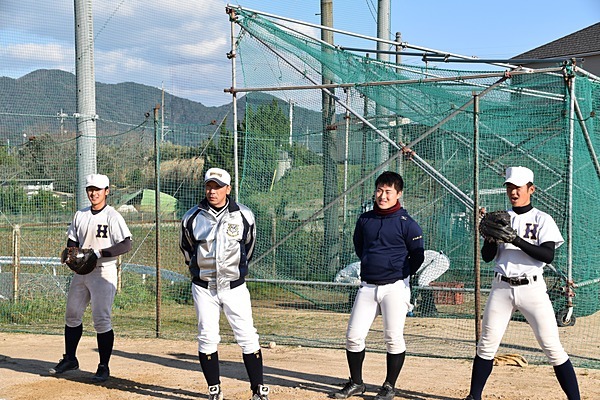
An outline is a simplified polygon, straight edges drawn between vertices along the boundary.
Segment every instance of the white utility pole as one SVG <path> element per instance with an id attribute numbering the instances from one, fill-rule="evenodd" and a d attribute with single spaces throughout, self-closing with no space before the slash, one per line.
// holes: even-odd
<path id="1" fill-rule="evenodd" d="M 160 143 L 164 142 L 164 127 L 165 129 L 164 122 L 164 80 L 162 83 L 161 103 L 161 138 Z"/>
<path id="2" fill-rule="evenodd" d="M 77 181 L 76 194 L 77 208 L 81 209 L 89 204 L 85 190 L 85 177 L 90 174 L 96 173 L 97 167 L 96 136 L 96 119 L 94 57 L 92 0 L 74 0 L 75 10 L 75 45 L 76 67 L 76 99 L 77 109 L 75 114 L 77 130 Z"/>
<path id="3" fill-rule="evenodd" d="M 293 107 L 294 105 L 293 100 L 290 99 L 289 102 L 289 144 L 290 148 L 292 147 L 293 143 L 293 139 L 292 135 L 293 129 Z"/>

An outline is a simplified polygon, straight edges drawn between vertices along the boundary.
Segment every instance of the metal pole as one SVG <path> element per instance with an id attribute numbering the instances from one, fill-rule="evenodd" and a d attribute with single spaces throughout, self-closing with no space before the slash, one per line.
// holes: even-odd
<path id="1" fill-rule="evenodd" d="M 343 188 L 344 192 L 347 192 L 348 179 L 349 159 L 348 161 L 349 153 L 349 141 L 350 119 L 350 114 L 348 110 L 346 110 L 345 115 L 345 127 L 344 150 L 344 183 Z M 348 212 L 347 205 L 347 196 L 345 193 L 343 202 L 343 222 L 345 225 L 346 221 Z M 350 91 L 346 90 L 346 103 L 349 103 L 349 92 Z"/>
<path id="2" fill-rule="evenodd" d="M 77 135 L 76 143 L 77 149 L 77 172 L 76 203 L 78 210 L 88 205 L 89 201 L 85 192 L 85 176 L 96 172 L 96 118 L 94 60 L 93 21 L 92 6 L 92 0 L 74 0 L 75 10 L 75 45 L 76 67 L 76 101 L 77 107 L 75 115 L 76 119 Z"/>
<path id="3" fill-rule="evenodd" d="M 589 133 L 585 124 L 585 120 L 581 112 L 577 99 L 575 97 L 574 103 L 577 116 L 580 127 L 584 136 L 585 141 L 598 177 L 600 177 L 600 164 L 597 156 L 592 142 Z"/>
<path id="4" fill-rule="evenodd" d="M 161 268 L 160 245 L 160 216 L 161 212 L 160 195 L 161 191 L 160 186 L 160 145 L 158 123 L 158 112 L 160 108 L 160 105 L 156 105 L 154 109 L 154 142 L 155 164 L 155 236 L 156 242 L 155 246 L 156 268 L 156 338 L 160 337 L 160 328 L 161 314 L 160 310 L 161 306 Z"/>
<path id="5" fill-rule="evenodd" d="M 587 77 L 591 80 L 598 82 L 600 82 L 600 77 L 593 74 L 586 70 L 582 69 L 576 65 L 573 66 L 574 71 L 578 72 Z"/>
<path id="6" fill-rule="evenodd" d="M 474 276 L 475 304 L 475 331 L 476 341 L 478 342 L 481 336 L 481 291 L 480 268 L 480 252 L 479 221 L 479 134 L 479 96 L 473 92 L 473 108 L 474 132 L 473 155 L 473 211 L 474 241 L 473 252 L 474 258 Z"/>
<path id="7" fill-rule="evenodd" d="M 470 84 L 473 86 L 487 88 L 488 85 L 468 83 L 469 80 L 490 78 L 497 77 L 507 77 L 507 71 L 502 72 L 484 73 L 479 74 L 447 77 L 440 77 L 387 81 L 356 82 L 350 83 L 315 84 L 310 86 L 301 86 L 295 85 L 289 86 L 255 87 L 237 88 L 239 89 L 227 88 L 223 91 L 227 93 L 234 91 L 238 93 L 249 92 L 280 91 L 299 90 L 329 89 L 342 88 L 354 88 L 397 85 L 410 85 L 427 83 L 450 82 L 459 82 L 465 84 Z M 565 102 L 565 96 L 560 94 L 555 94 L 529 89 L 522 89 L 519 93 L 561 102 Z M 562 71 L 563 67 L 555 67 L 536 70 L 535 73 L 549 73 Z M 508 74 L 512 77 L 520 75 L 531 75 L 532 72 L 522 71 L 512 71 Z M 500 88 L 500 90 L 510 93 L 516 93 L 517 91 L 506 88 Z M 271 48 L 270 49 L 273 53 L 285 60 L 281 55 Z M 298 70 L 304 75 L 304 71 Z M 434 76 L 429 72 L 428 76 Z M 263 41 L 264 45 L 269 46 Z"/>
<path id="8" fill-rule="evenodd" d="M 568 311 L 565 320 L 569 321 L 571 317 L 573 309 L 572 297 L 570 291 L 570 286 L 573 282 L 572 275 L 573 245 L 572 241 L 573 235 L 573 204 L 573 158 L 574 136 L 575 102 L 575 73 L 573 72 L 569 77 L 568 81 L 569 89 L 569 96 L 570 100 L 569 105 L 569 137 L 568 160 L 568 188 L 567 211 L 567 283 L 567 303 Z"/>
<path id="9" fill-rule="evenodd" d="M 13 229 L 13 301 L 16 303 L 19 299 L 19 278 L 20 256 L 20 225 L 16 225 Z"/>
<path id="10" fill-rule="evenodd" d="M 160 118 L 161 124 L 161 136 L 160 134 L 161 139 L 160 142 L 162 143 L 164 140 L 164 82 L 162 82 L 161 101 L 161 120 Z"/>
<path id="11" fill-rule="evenodd" d="M 306 26 L 312 27 L 318 29 L 325 30 L 350 36 L 380 42 L 380 41 L 389 45 L 395 46 L 396 44 L 391 39 L 374 38 L 370 36 L 359 34 L 353 32 L 336 29 L 331 26 L 327 26 L 314 24 L 303 21 L 285 17 L 272 14 L 244 7 L 236 6 L 231 8 L 233 8 L 260 15 L 281 20 L 295 23 Z M 408 43 L 402 43 L 404 47 L 423 51 L 427 53 L 435 53 L 450 57 L 469 59 L 473 59 L 476 57 L 470 56 L 466 56 L 445 51 L 428 48 L 420 46 L 416 46 Z M 514 68 L 520 67 L 518 65 L 508 64 L 499 64 L 494 63 L 492 64 L 503 67 Z M 289 29 L 288 25 L 285 29 Z"/>
<path id="12" fill-rule="evenodd" d="M 234 153 L 234 181 L 235 201 L 239 203 L 239 170 L 238 147 L 238 127 L 237 104 L 236 81 L 236 52 L 237 46 L 235 38 L 235 11 L 232 9 L 228 9 L 230 16 L 230 30 L 231 50 L 227 57 L 231 60 L 232 70 L 232 81 L 231 85 L 232 95 L 233 119 Z"/>
<path id="13" fill-rule="evenodd" d="M 378 6 L 377 29 L 377 38 L 389 41 L 390 37 L 390 0 L 378 0 Z M 390 129 L 387 118 L 382 117 L 389 112 L 377 102 L 375 112 L 378 123 L 376 124 L 384 135 L 389 136 L 389 131 Z M 389 158 L 389 145 L 386 140 L 381 143 L 378 163 L 381 163 Z M 389 62 L 389 55 L 378 51 L 376 57 L 379 62 Z M 377 50 L 384 51 L 389 44 L 378 40 L 377 45 Z"/>
<path id="14" fill-rule="evenodd" d="M 322 125 L 323 133 L 322 137 L 323 159 L 323 204 L 330 204 L 337 196 L 338 191 L 337 146 L 337 136 L 333 124 L 335 117 L 335 106 L 334 99 L 325 92 L 322 92 Z M 323 261 L 330 272 L 337 272 L 339 264 L 339 211 L 338 204 L 335 204 L 324 212 L 324 242 L 323 246 L 324 254 Z M 321 25 L 333 27 L 333 0 L 321 0 Z M 333 32 L 326 30 L 321 30 L 321 40 L 331 46 L 323 45 L 323 52 L 332 54 L 334 39 Z M 332 72 L 322 63 L 322 73 L 321 84 L 332 84 Z"/>
<path id="15" fill-rule="evenodd" d="M 401 110 L 402 102 L 398 95 L 396 102 L 396 142 L 399 143 L 403 142 L 403 130 L 401 122 L 402 121 L 402 117 L 399 113 L 400 108 Z M 402 158 L 398 157 L 396 160 L 396 170 L 400 175 L 404 175 Z M 395 49 L 399 52 L 401 49 L 401 32 L 396 32 L 395 36 L 395 40 L 397 44 Z M 402 61 L 402 57 L 400 53 L 397 53 L 395 61 L 397 65 L 400 65 Z"/>
<path id="16" fill-rule="evenodd" d="M 361 162 L 361 179 L 365 177 L 367 168 L 366 164 L 367 162 L 367 136 L 369 132 L 369 127 L 363 123 L 361 131 L 362 135 Z M 363 95 L 363 114 L 364 118 L 367 118 L 369 109 L 368 110 L 369 102 L 367 95 Z M 360 200 L 364 203 L 366 200 L 366 190 L 365 185 L 363 182 L 361 185 L 361 196 Z"/>
<path id="17" fill-rule="evenodd" d="M 290 98 L 289 103 L 289 142 L 290 150 L 293 144 L 293 102 Z"/>

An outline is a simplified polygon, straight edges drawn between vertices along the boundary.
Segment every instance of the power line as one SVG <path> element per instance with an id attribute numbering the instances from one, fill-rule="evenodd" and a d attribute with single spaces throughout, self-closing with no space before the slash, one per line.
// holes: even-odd
<path id="1" fill-rule="evenodd" d="M 121 0 L 121 1 L 107 19 L 94 37 L 94 41 L 106 27 L 113 17 L 119 10 L 125 1 L 126 0 Z"/>

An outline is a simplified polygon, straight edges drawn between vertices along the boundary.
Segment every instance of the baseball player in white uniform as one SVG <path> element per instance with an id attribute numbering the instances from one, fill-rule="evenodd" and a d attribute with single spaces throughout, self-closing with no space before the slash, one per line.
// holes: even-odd
<path id="1" fill-rule="evenodd" d="M 269 388 L 263 384 L 263 362 L 258 333 L 253 323 L 250 295 L 244 280 L 248 272 L 248 262 L 253 254 L 256 232 L 254 215 L 250 209 L 243 205 L 235 202 L 229 195 L 231 191 L 231 178 L 228 172 L 219 168 L 210 168 L 205 175 L 205 198 L 185 214 L 182 220 L 180 246 L 192 277 L 192 294 L 198 320 L 198 350 L 201 367 L 208 386 L 209 400 L 223 400 L 223 394 L 221 388 L 218 353 L 220 312 L 223 311 L 232 329 L 238 345 L 242 348 L 243 360 L 250 382 L 253 400 L 268 400 Z"/>
<path id="2" fill-rule="evenodd" d="M 495 259 L 494 274 L 491 291 L 485 307 L 482 324 L 482 332 L 473 363 L 470 392 L 465 400 L 480 400 L 486 382 L 493 368 L 493 361 L 513 312 L 519 310 L 530 325 L 539 344 L 553 367 L 561 387 L 569 400 L 580 400 L 580 395 L 576 375 L 568 356 L 560 342 L 559 333 L 552 304 L 542 275 L 544 266 L 553 261 L 555 251 L 564 241 L 559 229 L 551 216 L 533 207 L 529 199 L 536 189 L 533 184 L 534 174 L 529 168 L 519 167 L 507 167 L 505 183 L 507 196 L 512 205 L 512 209 L 508 211 L 511 218 L 511 226 L 517 235 L 511 243 L 498 243 L 485 241 L 481 251 L 482 258 L 486 263 Z"/>
<path id="3" fill-rule="evenodd" d="M 114 341 L 114 333 L 111 321 L 112 306 L 116 292 L 117 282 L 117 257 L 132 249 L 131 234 L 122 216 L 112 207 L 107 204 L 107 197 L 109 193 L 109 177 L 101 174 L 91 174 L 86 177 L 86 194 L 92 205 L 76 212 L 67 231 L 67 247 L 78 247 L 84 249 L 93 249 L 96 258 L 96 268 L 86 275 L 74 274 L 68 291 L 65 320 L 65 353 L 59 363 L 48 371 L 52 374 L 60 374 L 66 371 L 79 369 L 79 364 L 75 354 L 83 331 L 82 318 L 87 307 L 91 302 L 92 319 L 97 335 L 97 341 L 100 361 L 96 373 L 91 380 L 95 382 L 105 382 L 109 376 L 109 361 L 112 353 Z"/>

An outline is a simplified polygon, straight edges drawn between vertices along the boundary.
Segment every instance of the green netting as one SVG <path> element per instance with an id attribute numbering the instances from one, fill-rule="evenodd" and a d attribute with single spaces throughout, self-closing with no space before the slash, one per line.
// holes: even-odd
<path id="1" fill-rule="evenodd" d="M 233 113 L 205 125 L 147 119 L 156 103 L 140 106 L 140 120 L 120 121 L 97 119 L 97 171 L 109 175 L 112 187 L 109 203 L 122 211 L 134 236 L 134 249 L 123 258 L 114 316 L 116 330 L 122 335 L 153 336 L 195 338 L 196 325 L 187 270 L 178 247 L 179 218 L 203 196 L 203 171 L 216 165 L 237 174 L 239 200 L 253 209 L 257 217 L 258 239 L 249 282 L 257 327 L 263 341 L 343 349 L 347 321 L 357 284 L 352 237 L 356 217 L 370 207 L 375 178 L 382 170 L 396 170 L 405 177 L 403 204 L 424 229 L 427 249 L 441 256 L 430 259 L 432 268 L 449 268 L 432 282 L 413 281 L 414 318 L 407 318 L 406 335 L 409 354 L 471 359 L 475 344 L 474 265 L 476 237 L 473 227 L 474 190 L 478 191 L 478 204 L 490 210 L 509 207 L 501 183 L 506 166 L 523 165 L 535 170 L 536 191 L 533 204 L 554 216 L 567 242 L 559 249 L 552 267 L 547 268 L 546 279 L 557 314 L 569 306 L 563 290 L 570 273 L 575 285 L 572 301 L 575 325 L 561 328 L 562 341 L 576 366 L 600 367 L 599 336 L 599 183 L 597 152 L 600 143 L 597 111 L 600 98 L 600 84 L 571 65 L 528 71 L 461 71 L 382 62 L 338 49 L 239 9 L 236 22 L 242 28 L 235 41 L 239 121 L 233 121 Z M 66 242 L 65 231 L 75 210 L 77 164 L 89 154 L 77 155 L 77 141 L 76 118 L 42 115 L 21 104 L 3 107 L 4 137 L 10 138 L 10 146 L 0 146 L 0 329 L 61 333 L 70 272 L 58 263 L 58 254 Z M 546 361 L 527 324 L 518 313 L 509 326 L 500 352 L 522 353 L 532 363 Z M 368 340 L 368 350 L 385 351 L 381 333 L 381 320 L 377 319 Z M 482 264 L 482 301 L 486 300 L 491 276 L 491 264 Z M 160 169 L 161 214 L 155 214 L 156 164 Z M 222 320 L 224 340 L 234 340 L 226 322 Z M 409 159 L 398 150 L 407 144 L 414 153 Z M 575 87 L 575 102 L 571 102 L 569 83 Z M 161 268 L 161 284 L 157 286 L 156 267 Z M 154 152 L 155 139 L 159 144 L 160 160 Z M 88 319 L 85 324 L 87 334 L 92 329 Z M 237 143 L 238 164 L 233 160 Z M 160 288 L 160 308 L 155 302 Z M 168 125 L 168 132 L 155 128 Z"/>
<path id="2" fill-rule="evenodd" d="M 263 248 L 254 267 L 256 276 L 267 281 L 311 281 L 299 295 L 318 308 L 335 310 L 347 288 L 343 286 L 322 286 L 339 270 L 357 260 L 350 242 L 356 216 L 370 204 L 374 179 L 384 169 L 398 170 L 406 178 L 404 205 L 421 224 L 426 235 L 427 248 L 448 255 L 452 266 L 435 282 L 447 291 L 434 291 L 434 307 L 427 293 L 432 287 L 415 287 L 416 301 L 428 317 L 435 307 L 439 316 L 457 318 L 452 334 L 444 339 L 461 343 L 453 348 L 462 355 L 464 342 L 472 339 L 462 329 L 473 316 L 474 264 L 473 200 L 475 169 L 479 173 L 478 204 L 490 210 L 510 207 L 501 185 L 505 168 L 512 165 L 526 165 L 536 172 L 535 206 L 553 215 L 567 241 L 546 273 L 550 296 L 559 316 L 569 309 L 564 290 L 570 273 L 577 286 L 573 300 L 575 317 L 593 316 L 599 310 L 598 239 L 600 224 L 598 216 L 599 178 L 598 161 L 593 152 L 598 147 L 597 108 L 600 84 L 566 64 L 540 70 L 502 72 L 449 70 L 383 62 L 344 51 L 242 9 L 237 11 L 236 21 L 242 28 L 237 47 L 248 115 L 265 113 L 277 103 L 281 115 L 291 115 L 292 125 L 243 126 L 244 141 L 260 140 L 265 136 L 293 137 L 292 144 L 272 143 L 279 158 L 265 159 L 277 180 L 269 195 L 243 185 L 239 194 L 271 221 L 260 236 L 273 238 Z M 518 322 L 524 319 L 517 313 L 514 332 L 508 330 L 505 347 L 515 347 L 540 356 L 523 338 Z M 257 150 L 243 154 L 244 174 L 254 174 Z M 325 89 L 336 102 L 334 114 L 324 121 L 322 111 L 329 105 L 321 99 Z M 306 163 L 298 153 L 302 150 L 316 153 L 322 158 L 320 164 Z M 491 264 L 482 266 L 484 298 L 490 282 Z M 448 354 L 432 344 L 418 346 L 424 353 Z M 398 154 L 405 144 L 417 153 L 410 161 Z M 474 94 L 478 102 L 478 147 L 475 143 Z M 325 171 L 329 156 L 337 166 L 337 179 Z M 569 85 L 574 83 L 576 104 L 571 105 Z M 325 214 L 333 209 L 338 219 L 332 224 Z M 333 197 L 327 202 L 328 185 L 333 185 Z M 479 155 L 478 165 L 474 165 L 474 153 Z M 592 319 L 589 334 L 597 323 Z"/>

